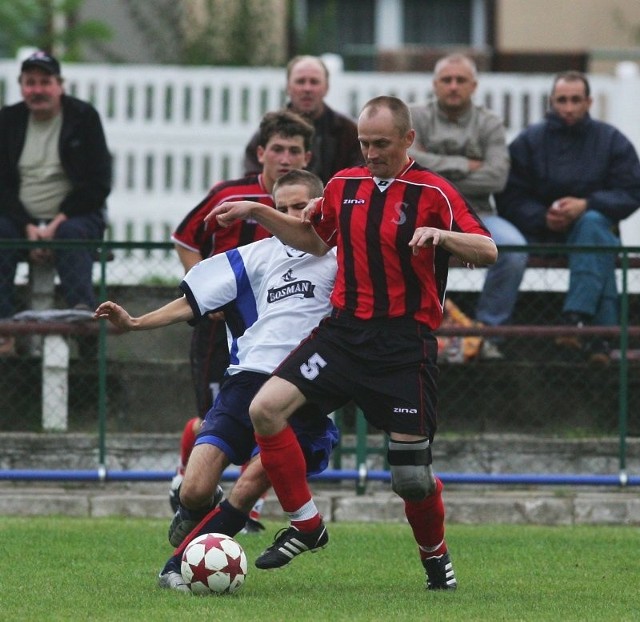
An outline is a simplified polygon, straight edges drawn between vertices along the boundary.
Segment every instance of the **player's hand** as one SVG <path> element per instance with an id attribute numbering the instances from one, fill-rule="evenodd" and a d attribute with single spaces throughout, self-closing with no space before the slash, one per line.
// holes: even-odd
<path id="1" fill-rule="evenodd" d="M 30 261 L 36 264 L 45 264 L 53 262 L 53 249 L 35 248 L 29 249 L 29 257 Z M 28 241 L 37 241 L 43 239 L 52 239 L 52 236 L 42 235 L 45 229 L 30 223 L 25 226 L 25 236 Z"/>
<path id="2" fill-rule="evenodd" d="M 118 328 L 124 331 L 128 331 L 133 329 L 134 325 L 133 319 L 125 309 L 119 305 L 111 301 L 107 301 L 100 304 L 94 312 L 94 319 L 106 319 Z"/>
<path id="3" fill-rule="evenodd" d="M 310 223 L 314 215 L 321 205 L 322 203 L 322 198 L 321 197 L 317 198 L 311 199 L 304 209 L 302 211 L 300 217 L 302 221 L 306 223 Z"/>
<path id="4" fill-rule="evenodd" d="M 251 211 L 255 204 L 250 201 L 226 201 L 215 207 L 212 210 L 204 219 L 205 223 L 215 218 L 220 225 L 226 228 L 238 220 L 243 220 L 251 217 Z"/>
<path id="5" fill-rule="evenodd" d="M 546 224 L 548 229 L 555 232 L 563 232 L 568 230 L 575 221 L 586 209 L 586 200 L 573 197 L 564 197 L 554 202 L 547 211 L 546 216 Z"/>
<path id="6" fill-rule="evenodd" d="M 445 237 L 445 232 L 439 229 L 431 227 L 418 227 L 415 231 L 413 236 L 408 245 L 413 248 L 413 254 L 416 255 L 420 252 L 420 249 L 443 244 Z"/>

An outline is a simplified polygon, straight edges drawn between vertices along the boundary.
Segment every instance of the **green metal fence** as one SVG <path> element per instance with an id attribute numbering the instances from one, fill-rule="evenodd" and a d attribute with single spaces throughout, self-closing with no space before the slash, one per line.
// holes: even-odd
<path id="1" fill-rule="evenodd" d="M 511 327 L 496 335 L 477 326 L 448 328 L 450 338 L 497 336 L 504 359 L 458 361 L 442 357 L 439 406 L 439 434 L 464 434 L 518 432 L 547 435 L 619 437 L 619 468 L 625 469 L 627 438 L 640 435 L 640 337 L 638 329 L 640 314 L 640 269 L 635 268 L 640 247 L 594 249 L 572 248 L 572 252 L 615 252 L 619 256 L 620 326 L 606 329 L 591 327 L 578 336 L 585 344 L 594 337 L 608 339 L 614 352 L 608 366 L 592 366 L 583 351 L 566 352 L 556 346 L 557 324 L 568 275 L 565 268 L 531 268 L 527 272 Z M 28 346 L 36 335 L 56 334 L 68 344 L 66 431 L 97 432 L 99 439 L 99 463 L 104 463 L 110 433 L 161 432 L 179 433 L 185 421 L 196 414 L 188 360 L 190 328 L 187 324 L 149 332 L 119 335 L 108 331 L 103 321 L 84 331 L 76 326 L 70 330 L 43 325 L 31 335 L 11 319 L 0 322 L 0 334 L 15 334 L 18 344 L 16 355 L 0 358 L 0 431 L 41 431 L 50 401 L 54 401 L 43 383 L 43 353 Z M 46 246 L 56 249 L 81 244 L 91 246 L 96 254 L 94 283 L 98 300 L 114 299 L 136 316 L 157 307 L 180 295 L 178 286 L 182 274 L 171 243 L 100 242 L 92 243 L 36 243 L 0 241 L 0 249 Z M 355 435 L 355 443 L 342 446 L 333 459 L 339 469 L 343 454 L 355 453 L 358 465 L 377 454 L 384 460 L 384 443 L 373 445 L 365 439 L 373 433 L 356 408 L 348 408 L 336 415 L 343 431 Z M 483 272 L 451 268 L 449 297 L 466 315 L 471 317 Z M 24 262 L 15 281 L 20 311 L 29 308 L 28 266 Z M 97 343 L 96 357 L 83 358 L 78 342 L 89 334 Z M 524 250 L 537 254 L 565 254 L 566 247 L 530 247 Z M 53 285 L 54 306 L 64 307 L 57 284 Z M 503 247 L 516 253 L 523 248 Z"/>

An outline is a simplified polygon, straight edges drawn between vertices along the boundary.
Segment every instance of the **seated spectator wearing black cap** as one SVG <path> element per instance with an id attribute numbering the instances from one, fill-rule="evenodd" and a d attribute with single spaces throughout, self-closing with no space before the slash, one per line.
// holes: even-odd
<path id="1" fill-rule="evenodd" d="M 19 80 L 23 101 L 0 109 L 0 239 L 57 240 L 91 240 L 102 239 L 105 227 L 106 199 L 111 190 L 112 164 L 99 114 L 90 104 L 65 94 L 59 61 L 45 51 L 37 51 L 22 62 Z M 69 307 L 93 309 L 96 303 L 92 286 L 93 251 L 81 249 L 57 250 L 53 254 L 43 249 L 36 249 L 31 252 L 31 262 L 53 261 L 60 278 L 61 289 Z M 3 248 L 0 252 L 0 320 L 14 315 L 14 281 L 19 251 Z M 0 341 L 0 355 L 12 354 L 15 346 L 11 339 L 5 338 Z"/>

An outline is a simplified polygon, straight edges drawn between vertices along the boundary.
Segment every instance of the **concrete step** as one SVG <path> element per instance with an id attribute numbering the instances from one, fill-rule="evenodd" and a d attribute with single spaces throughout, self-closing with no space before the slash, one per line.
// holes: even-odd
<path id="1" fill-rule="evenodd" d="M 4 475 L 11 470 L 47 470 L 60 479 L 47 481 L 12 481 L 5 476 L 0 482 L 0 514 L 29 516 L 58 514 L 87 517 L 118 516 L 169 518 L 168 484 L 176 463 L 179 444 L 179 434 L 108 434 L 106 446 L 106 467 L 109 472 L 164 472 L 162 481 L 121 481 L 91 482 L 63 481 L 64 471 L 97 469 L 100 452 L 97 436 L 88 434 L 0 433 L 0 468 Z M 445 489 L 448 522 L 452 523 L 575 524 L 640 524 L 640 500 L 637 489 L 609 486 L 507 486 L 448 484 Z M 616 438 L 570 439 L 507 434 L 443 437 L 434 444 L 434 465 L 437 472 L 493 474 L 516 473 L 614 475 L 618 474 L 619 444 Z M 331 521 L 405 521 L 402 501 L 390 491 L 387 482 L 367 482 L 366 494 L 358 495 L 353 480 L 334 483 L 313 482 L 312 486 L 322 513 Z M 628 475 L 640 475 L 640 438 L 629 439 L 625 458 Z M 283 513 L 274 495 L 269 494 L 263 516 L 284 521 Z M 370 470 L 382 469 L 382 456 L 379 451 L 368 458 Z M 342 469 L 356 469 L 354 454 L 344 454 Z M 379 449 L 382 445 L 382 435 L 369 435 L 368 444 Z M 344 438 L 345 445 L 353 445 L 355 438 Z M 224 487 L 229 490 L 233 482 L 226 481 Z"/>
<path id="2" fill-rule="evenodd" d="M 563 525 L 640 525 L 640 500 L 636 491 L 591 489 L 578 491 L 566 488 L 550 489 L 506 490 L 463 487 L 447 486 L 444 494 L 448 524 L 477 524 L 481 523 Z M 2 482 L 0 486 L 0 514 L 11 516 L 61 515 L 94 518 L 118 516 L 141 518 L 171 518 L 167 484 L 132 484 L 125 486 L 114 484 L 102 484 L 75 486 L 17 484 Z M 353 489 L 314 486 L 316 503 L 327 522 L 405 522 L 403 502 L 387 490 L 378 489 L 358 496 Z M 274 494 L 270 493 L 265 503 L 262 517 L 285 523 L 285 518 Z"/>

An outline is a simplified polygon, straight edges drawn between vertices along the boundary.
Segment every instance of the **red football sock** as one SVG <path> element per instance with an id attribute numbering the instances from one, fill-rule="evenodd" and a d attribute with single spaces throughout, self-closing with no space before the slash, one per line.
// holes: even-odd
<path id="1" fill-rule="evenodd" d="M 313 503 L 311 493 L 306 480 L 306 461 L 292 427 L 287 426 L 280 432 L 271 436 L 265 436 L 255 435 L 260 451 L 262 463 L 268 475 L 277 496 L 284 511 L 290 515 L 293 524 L 304 531 L 314 529 L 320 522 L 320 517 Z"/>
<path id="2" fill-rule="evenodd" d="M 444 525 L 445 511 L 442 497 L 443 483 L 436 477 L 436 489 L 433 494 L 418 502 L 410 501 L 405 501 L 405 514 L 412 529 L 416 541 L 418 545 L 421 559 L 442 555 L 448 550 L 444 538 Z"/>
<path id="3" fill-rule="evenodd" d="M 200 418 L 196 417 L 191 419 L 185 424 L 181 438 L 180 451 L 180 459 L 182 467 L 186 467 L 189 458 L 193 448 L 196 438 L 196 434 L 194 431 L 194 427 L 196 427 L 196 423 L 200 423 Z"/>

